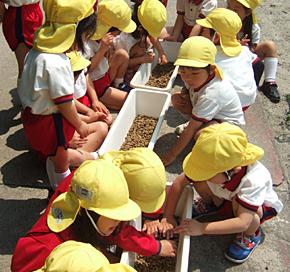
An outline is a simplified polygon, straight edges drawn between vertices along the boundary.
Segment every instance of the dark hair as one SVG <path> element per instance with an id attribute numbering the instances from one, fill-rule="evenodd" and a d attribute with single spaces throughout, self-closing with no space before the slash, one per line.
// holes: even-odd
<path id="1" fill-rule="evenodd" d="M 248 42 L 250 48 L 254 47 L 253 46 L 252 39 L 252 33 L 253 17 L 251 12 L 244 20 L 243 25 L 244 23 L 244 37 L 246 34 L 249 36 L 246 38 L 250 40 L 249 44 Z M 250 12 L 250 9 L 245 7 L 244 7 L 246 14 Z M 240 37 L 241 40 L 243 37 Z"/>
<path id="2" fill-rule="evenodd" d="M 211 66 L 209 63 L 206 67 L 196 67 L 184 66 L 180 66 L 179 68 L 183 67 L 188 68 L 193 70 L 204 69 L 207 71 L 208 75 L 209 76 L 210 76 L 210 72 Z"/>
<path id="3" fill-rule="evenodd" d="M 211 38 L 212 37 L 213 37 L 216 32 L 213 28 L 209 28 Z"/>
<path id="4" fill-rule="evenodd" d="M 111 27 L 108 32 L 120 31 L 119 30 L 119 29 L 115 27 Z"/>
<path id="5" fill-rule="evenodd" d="M 97 14 L 95 11 L 94 13 L 80 21 L 77 27 L 76 32 L 76 37 L 75 42 L 77 45 L 79 50 L 83 53 L 85 53 L 84 43 L 82 37 L 85 32 L 87 34 L 87 38 L 91 38 L 94 34 L 96 32 L 97 24 Z"/>
<path id="6" fill-rule="evenodd" d="M 74 78 L 80 75 L 82 71 L 83 70 L 78 70 L 80 71 L 76 71 L 72 72 L 74 73 Z"/>
<path id="7" fill-rule="evenodd" d="M 72 233 L 74 238 L 78 241 L 86 243 L 90 243 L 93 246 L 100 249 L 105 249 L 111 245 L 113 244 L 106 239 L 101 236 L 96 230 L 92 224 L 92 223 L 86 213 L 85 209 L 81 208 L 73 224 L 72 225 Z M 96 224 L 98 220 L 100 216 L 100 215 L 94 212 L 87 210 L 92 218 L 93 218 Z M 120 233 L 123 223 L 121 222 L 117 228 L 116 228 L 112 234 L 114 236 L 115 236 Z"/>

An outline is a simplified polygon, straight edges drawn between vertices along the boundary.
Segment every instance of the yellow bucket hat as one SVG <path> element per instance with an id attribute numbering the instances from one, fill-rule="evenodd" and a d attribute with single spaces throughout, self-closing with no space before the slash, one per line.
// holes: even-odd
<path id="1" fill-rule="evenodd" d="M 166 9 L 162 3 L 160 1 L 156 0 L 144 0 L 138 8 L 138 13 L 137 15 L 140 22 L 143 28 L 146 29 L 149 34 L 153 37 L 158 37 L 166 23 L 167 18 Z"/>
<path id="2" fill-rule="evenodd" d="M 254 9 L 260 5 L 262 1 L 263 0 L 236 0 L 247 8 L 250 8 L 252 11 L 253 23 L 256 24 L 257 24 L 257 19 L 255 13 L 254 14 Z"/>
<path id="3" fill-rule="evenodd" d="M 100 39 L 108 32 L 111 27 L 116 27 L 121 31 L 127 33 L 131 33 L 135 31 L 136 27 L 135 22 L 131 20 L 132 14 L 131 9 L 125 1 L 121 0 L 102 0 L 98 5 L 98 17 L 97 28 L 96 32 L 91 39 L 95 39 L 96 40 Z"/>
<path id="4" fill-rule="evenodd" d="M 77 169 L 73 176 L 69 191 L 58 196 L 51 205 L 48 216 L 47 223 L 50 229 L 55 232 L 58 232 L 62 231 L 68 227 L 74 222 L 79 210 L 81 207 L 94 212 L 105 217 L 117 220 L 128 221 L 136 218 L 142 213 L 139 207 L 136 203 L 129 199 L 129 193 L 127 183 L 121 170 L 112 163 L 102 160 L 96 160 L 94 161 L 86 161 Z"/>
<path id="5" fill-rule="evenodd" d="M 45 14 L 45 20 L 44 24 L 37 29 L 34 33 L 33 48 L 38 51 L 42 52 L 51 53 L 62 53 L 69 49 L 73 43 L 75 38 L 76 30 L 76 23 L 87 17 L 91 15 L 94 11 L 93 7 L 95 3 L 95 0 L 43 0 L 43 7 Z"/>
<path id="6" fill-rule="evenodd" d="M 234 12 L 228 9 L 220 8 L 215 9 L 208 14 L 205 19 L 200 19 L 195 22 L 204 27 L 213 29 L 220 33 L 220 42 L 223 52 L 227 55 L 231 57 L 237 56 L 241 52 L 242 48 L 241 44 L 237 40 L 236 38 L 242 26 L 242 22 L 237 13 Z"/>
<path id="7" fill-rule="evenodd" d="M 75 272 L 94 272 L 98 271 L 102 266 L 110 264 L 108 260 L 100 251 L 95 248 L 90 244 L 86 243 L 78 242 L 70 240 L 62 243 L 53 250 L 47 258 L 43 267 L 35 272 L 56 272 L 68 272 L 66 271 Z"/>
<path id="8" fill-rule="evenodd" d="M 80 56 L 80 54 L 76 51 L 75 50 L 66 54 L 69 58 L 71 62 L 74 73 L 76 71 L 80 71 L 84 69 L 90 65 L 91 63 L 90 61 Z"/>
<path id="9" fill-rule="evenodd" d="M 102 266 L 99 270 L 95 271 L 98 272 L 138 272 L 135 269 L 128 265 L 123 264 L 119 263 L 114 263 L 116 264 L 111 264 Z"/>
<path id="10" fill-rule="evenodd" d="M 204 37 L 200 36 L 195 36 L 186 39 L 182 44 L 179 50 L 178 57 L 174 65 L 177 66 L 183 66 L 192 67 L 203 68 L 211 64 L 216 65 L 215 73 L 218 78 L 223 79 L 223 73 L 221 69 L 215 64 L 215 59 L 217 52 L 215 45 L 208 39 Z"/>
<path id="11" fill-rule="evenodd" d="M 127 151 L 110 151 L 101 156 L 99 159 L 105 160 L 119 167 L 122 171 L 128 184 L 129 194 L 130 198 L 139 205 L 143 212 L 150 213 L 157 211 L 163 204 L 165 199 L 166 177 L 165 169 L 163 164 L 159 157 L 155 152 L 148 148 L 133 148 Z"/>
<path id="12" fill-rule="evenodd" d="M 183 160 L 183 168 L 185 175 L 196 181 L 200 181 L 207 180 L 215 176 L 215 175 L 239 166 L 247 166 L 257 161 L 264 155 L 264 151 L 259 147 L 248 143 L 245 133 L 237 126 L 225 122 L 225 123 L 212 126 L 203 129 L 194 146 L 191 153 Z"/>

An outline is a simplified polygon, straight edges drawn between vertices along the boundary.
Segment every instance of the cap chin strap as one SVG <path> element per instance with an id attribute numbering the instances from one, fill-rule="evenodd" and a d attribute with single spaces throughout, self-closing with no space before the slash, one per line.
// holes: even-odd
<path id="1" fill-rule="evenodd" d="M 101 232 L 98 228 L 96 224 L 93 219 L 89 213 L 87 209 L 85 209 L 86 213 L 92 224 L 98 233 L 102 236 L 108 236 L 111 234 L 107 234 L 107 235 Z"/>

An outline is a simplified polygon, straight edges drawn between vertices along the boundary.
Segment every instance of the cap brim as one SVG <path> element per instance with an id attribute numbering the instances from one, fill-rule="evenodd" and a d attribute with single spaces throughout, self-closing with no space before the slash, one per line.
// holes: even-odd
<path id="1" fill-rule="evenodd" d="M 126 27 L 120 27 L 119 30 L 126 33 L 131 33 L 135 31 L 137 27 L 136 23 L 134 21 L 130 20 L 129 26 L 128 24 Z"/>
<path id="2" fill-rule="evenodd" d="M 187 59 L 177 59 L 175 63 L 173 64 L 176 66 L 181 66 L 194 67 L 203 68 L 209 65 L 210 64 L 198 61 Z"/>
<path id="3" fill-rule="evenodd" d="M 166 195 L 166 194 L 165 190 L 160 197 L 154 202 L 152 202 L 150 203 L 137 200 L 134 201 L 141 207 L 142 212 L 149 213 L 153 213 L 160 209 L 164 203 Z"/>
<path id="4" fill-rule="evenodd" d="M 77 63 L 76 62 L 73 66 L 73 70 L 74 72 L 76 71 L 80 71 L 84 69 L 90 65 L 91 63 L 90 61 L 84 58 L 80 58 Z"/>
<path id="5" fill-rule="evenodd" d="M 76 33 L 76 24 L 67 24 L 53 23 L 49 24 L 47 23 L 38 28 L 34 33 L 33 48 L 38 51 L 48 53 L 62 53 L 68 50 L 74 42 Z"/>
<path id="6" fill-rule="evenodd" d="M 197 168 L 193 165 L 191 155 L 192 157 L 192 152 L 190 152 L 186 157 L 183 162 L 183 170 L 186 176 L 195 181 L 203 181 L 207 180 L 211 178 L 217 174 L 216 172 L 206 171 L 202 171 L 202 170 Z"/>
<path id="7" fill-rule="evenodd" d="M 203 27 L 209 28 L 213 29 L 213 25 L 209 23 L 207 19 L 206 18 L 204 19 L 200 19 L 196 20 L 196 23 L 202 26 Z"/>
<path id="8" fill-rule="evenodd" d="M 113 209 L 109 209 L 107 210 L 103 208 L 102 209 L 94 208 L 88 208 L 88 209 L 101 215 L 105 217 L 110 218 L 116 220 L 125 221 L 129 221 L 134 219 L 141 215 L 141 211 L 139 206 L 133 201 L 129 199 L 129 202 L 125 205 L 122 206 L 118 208 Z"/>
<path id="9" fill-rule="evenodd" d="M 224 53 L 228 56 L 233 57 L 234 57 L 240 54 L 242 50 L 242 46 L 241 45 L 237 40 L 235 37 L 230 37 L 222 35 L 220 35 L 220 43 Z"/>
<path id="10" fill-rule="evenodd" d="M 90 39 L 94 40 L 98 40 L 102 39 L 109 30 L 111 27 L 108 25 L 99 20 L 98 20 L 97 24 L 97 28 L 95 33 Z"/>

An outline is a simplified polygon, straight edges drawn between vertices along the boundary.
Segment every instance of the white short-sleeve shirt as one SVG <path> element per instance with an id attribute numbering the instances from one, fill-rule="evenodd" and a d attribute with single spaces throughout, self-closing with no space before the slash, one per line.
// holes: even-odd
<path id="1" fill-rule="evenodd" d="M 244 206 L 253 206 L 258 207 L 264 204 L 268 207 L 273 207 L 278 213 L 282 211 L 283 206 L 282 202 L 279 200 L 277 195 L 273 188 L 271 174 L 263 164 L 258 161 L 253 164 L 248 166 L 247 167 L 246 174 L 242 177 L 241 181 L 233 191 L 224 188 L 223 184 L 215 184 L 211 182 L 207 181 L 207 183 L 213 194 L 223 199 L 232 201 L 233 197 L 237 196 L 241 201 L 247 205 Z"/>
<path id="2" fill-rule="evenodd" d="M 5 5 L 6 4 L 10 5 L 14 7 L 19 7 L 23 5 L 35 4 L 36 3 L 40 1 L 41 0 L 7 0 L 9 1 L 5 1 Z"/>
<path id="3" fill-rule="evenodd" d="M 252 44 L 258 44 L 260 43 L 261 31 L 259 24 L 253 24 L 252 27 Z M 238 35 L 240 39 L 244 37 L 244 32 L 242 31 L 241 30 L 238 34 Z"/>
<path id="4" fill-rule="evenodd" d="M 185 0 L 177 0 L 176 6 L 177 14 L 182 15 L 184 15 L 184 21 L 187 25 L 194 26 L 194 23 L 195 25 L 197 19 L 206 17 L 208 13 L 217 8 L 217 0 L 202 0 L 200 4 L 196 5 L 191 1 Z"/>
<path id="5" fill-rule="evenodd" d="M 114 39 L 114 44 L 115 50 L 122 49 L 126 50 L 129 53 L 131 49 L 136 43 L 140 41 L 140 39 L 136 39 L 129 33 L 121 32 L 120 35 L 116 36 Z"/>
<path id="6" fill-rule="evenodd" d="M 21 78 L 19 81 L 18 93 L 23 106 L 26 107 L 30 107 L 33 114 L 48 115 L 58 112 L 58 109 L 53 100 L 65 96 L 74 94 L 74 78 L 71 63 L 68 57 L 63 53 L 58 54 L 44 53 L 31 49 L 27 55 L 25 60 L 24 67 Z"/>
<path id="7" fill-rule="evenodd" d="M 192 118 L 202 121 L 211 121 L 212 119 L 216 119 L 234 124 L 239 126 L 245 124 L 244 116 L 239 98 L 234 88 L 230 82 L 225 76 L 223 80 L 221 80 L 215 77 L 198 91 L 196 92 L 190 88 L 189 93 L 191 101 L 193 107 L 192 112 Z"/>
<path id="8" fill-rule="evenodd" d="M 76 81 L 74 87 L 74 95 L 73 95 L 75 99 L 78 99 L 82 97 L 86 94 L 87 89 L 86 76 L 85 74 L 87 70 L 87 68 L 85 68 L 79 75 L 79 76 Z"/>
<path id="9" fill-rule="evenodd" d="M 257 93 L 257 88 L 254 76 L 254 73 L 252 65 L 257 60 L 258 56 L 250 51 L 247 46 L 242 46 L 242 50 L 240 54 L 234 57 L 230 57 L 224 54 L 222 50 L 221 46 L 217 46 L 217 53 L 215 62 L 223 71 L 224 75 L 227 76 L 230 81 L 236 90 L 241 102 L 242 107 L 248 106 L 254 103 Z"/>
<path id="10" fill-rule="evenodd" d="M 105 76 L 106 72 L 109 70 L 109 66 L 108 61 L 106 57 L 103 57 L 99 63 L 99 64 L 93 71 L 89 72 L 89 74 L 92 80 L 93 81 L 97 80 Z M 84 44 L 85 52 L 84 54 L 80 53 L 81 56 L 89 60 L 97 53 L 101 46 L 101 42 L 100 42 L 93 40 L 86 40 Z"/>

